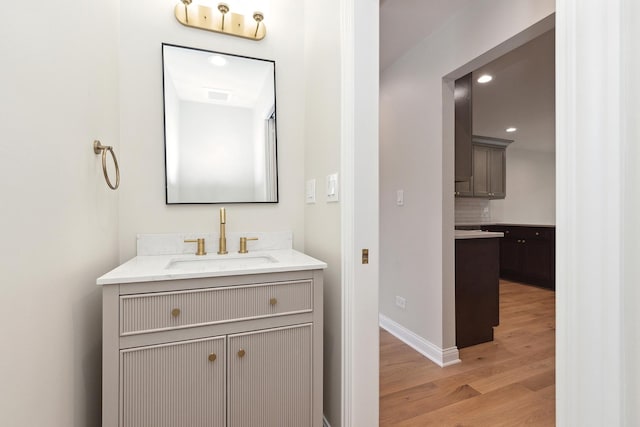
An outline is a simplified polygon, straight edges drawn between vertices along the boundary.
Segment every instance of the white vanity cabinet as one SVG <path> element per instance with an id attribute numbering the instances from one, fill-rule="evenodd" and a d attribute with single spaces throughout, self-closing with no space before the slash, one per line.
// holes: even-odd
<path id="1" fill-rule="evenodd" d="M 320 427 L 322 423 L 322 269 L 271 273 L 103 285 L 103 427 Z"/>

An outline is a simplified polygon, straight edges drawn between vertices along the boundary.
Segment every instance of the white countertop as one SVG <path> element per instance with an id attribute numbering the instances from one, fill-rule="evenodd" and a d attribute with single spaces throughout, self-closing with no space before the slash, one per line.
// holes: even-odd
<path id="1" fill-rule="evenodd" d="M 125 283 L 158 281 L 253 274 L 322 269 L 326 268 L 327 264 L 295 250 L 291 249 L 279 249 L 281 250 L 251 251 L 247 254 L 231 253 L 227 255 L 219 255 L 215 254 L 200 256 L 186 254 L 152 255 L 137 256 L 98 278 L 96 284 L 103 285 Z M 200 261 L 204 261 L 203 266 L 210 259 L 214 263 L 220 260 L 220 265 L 214 267 L 208 266 L 200 268 L 169 268 L 169 265 L 177 261 L 196 261 L 195 264 Z M 242 265 L 242 259 L 249 261 L 259 257 L 272 258 L 272 261 L 248 263 L 254 265 Z M 232 264 L 224 266 L 224 260 L 233 260 Z"/>
<path id="2" fill-rule="evenodd" d="M 492 232 L 476 230 L 455 230 L 455 239 L 466 239 L 489 238 L 499 238 L 504 237 L 504 233 L 500 232 Z"/>

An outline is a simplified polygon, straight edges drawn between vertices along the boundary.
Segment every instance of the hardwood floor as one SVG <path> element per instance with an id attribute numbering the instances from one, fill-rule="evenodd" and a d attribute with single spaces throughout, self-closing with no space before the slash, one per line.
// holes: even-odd
<path id="1" fill-rule="evenodd" d="M 555 426 L 555 292 L 502 280 L 500 284 L 500 325 L 494 329 L 494 341 L 462 349 L 460 353 L 461 363 L 444 368 L 439 367 L 382 329 L 380 343 L 380 426 L 454 426 L 458 427 L 539 426 Z"/>

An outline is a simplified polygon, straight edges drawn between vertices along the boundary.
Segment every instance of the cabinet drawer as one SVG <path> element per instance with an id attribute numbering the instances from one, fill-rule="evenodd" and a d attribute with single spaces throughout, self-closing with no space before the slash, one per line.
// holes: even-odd
<path id="1" fill-rule="evenodd" d="M 302 281 L 270 283 L 264 284 L 146 294 L 126 295 L 120 297 L 120 335 L 123 336 L 236 321 L 308 312 L 313 310 L 313 285 L 311 280 Z"/>

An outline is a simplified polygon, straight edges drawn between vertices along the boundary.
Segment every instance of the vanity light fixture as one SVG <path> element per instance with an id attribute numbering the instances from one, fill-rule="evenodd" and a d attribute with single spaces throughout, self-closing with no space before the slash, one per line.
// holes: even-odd
<path id="1" fill-rule="evenodd" d="M 487 74 L 482 74 L 477 80 L 477 82 L 482 84 L 490 82 L 493 78 L 492 76 Z"/>
<path id="2" fill-rule="evenodd" d="M 255 24 L 243 15 L 239 13 L 233 13 L 230 5 L 227 3 L 219 3 L 214 7 L 207 6 L 203 4 L 192 4 L 192 0 L 181 0 L 176 6 L 174 11 L 176 19 L 183 25 L 223 34 L 235 36 L 257 41 L 263 39 L 266 34 L 266 30 L 264 22 L 264 13 L 260 11 L 253 11 L 252 17 Z"/>
<path id="3" fill-rule="evenodd" d="M 512 133 L 518 130 L 516 129 L 518 128 L 513 127 L 510 127 L 504 130 L 507 132 Z"/>

